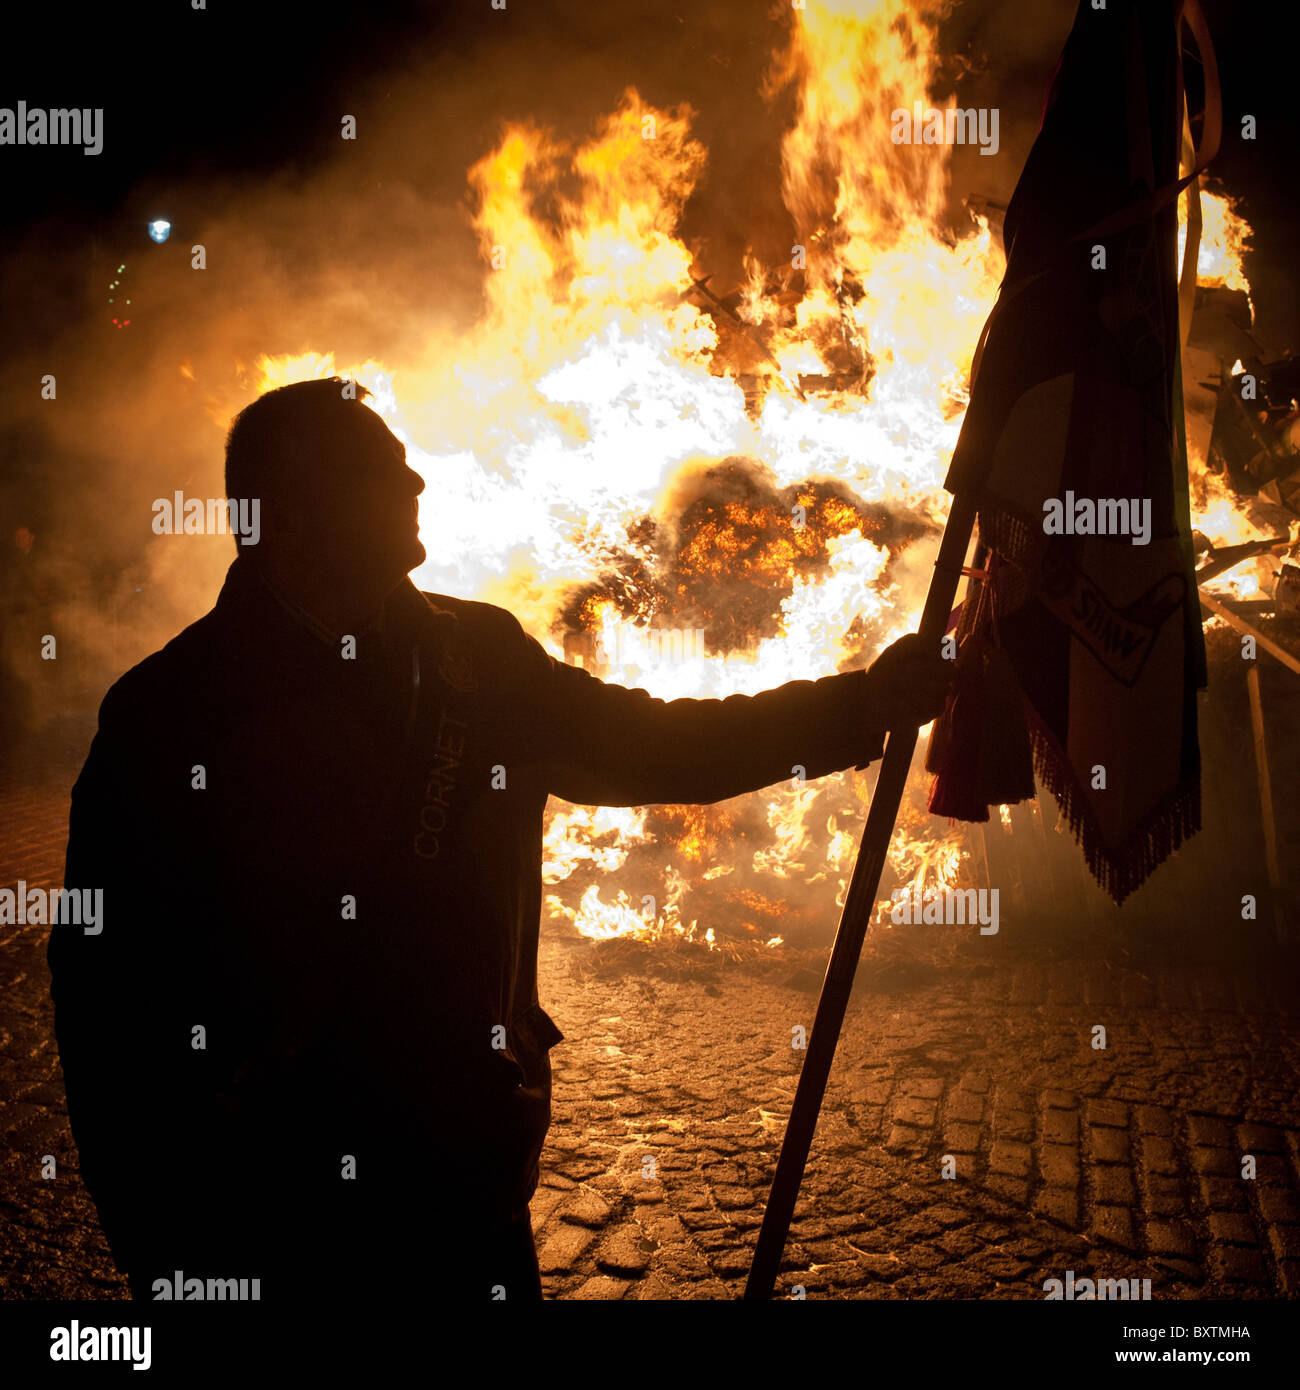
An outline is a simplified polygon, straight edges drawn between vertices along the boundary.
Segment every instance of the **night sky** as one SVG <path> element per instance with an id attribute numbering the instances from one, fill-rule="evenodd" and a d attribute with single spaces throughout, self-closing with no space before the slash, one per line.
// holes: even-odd
<path id="1" fill-rule="evenodd" d="M 743 3 L 590 5 L 582 0 L 512 0 L 499 12 L 486 0 L 391 0 L 365 9 L 328 0 L 308 6 L 215 0 L 200 12 L 186 0 L 154 1 L 127 6 L 15 7 L 7 13 L 2 104 L 103 106 L 107 144 L 97 158 L 65 150 L 0 148 L 5 172 L 0 218 L 10 256 L 34 224 L 47 236 L 67 235 L 72 259 L 77 237 L 134 234 L 145 207 L 173 211 L 174 191 L 198 184 L 300 179 L 339 154 L 338 115 L 346 109 L 363 118 L 392 113 L 403 76 L 428 68 L 427 104 L 447 122 L 441 159 L 432 172 L 439 191 L 454 196 L 466 163 L 459 156 L 482 149 L 503 118 L 527 116 L 580 129 L 631 83 L 655 104 L 689 100 L 700 114 L 696 126 L 712 152 L 743 143 L 725 127 L 750 122 L 754 82 L 782 37 L 783 6 Z M 1226 138 L 1212 172 L 1228 190 L 1245 197 L 1263 260 L 1288 261 L 1297 225 L 1291 171 L 1297 126 L 1292 108 L 1295 21 L 1283 6 L 1262 15 L 1225 0 L 1203 0 L 1223 76 Z M 986 73 L 1000 103 L 1019 119 L 1036 108 L 1074 10 L 1073 0 L 958 0 L 942 31 L 946 47 L 972 61 L 977 71 L 957 89 L 965 100 Z M 741 168 L 717 158 L 708 182 L 742 181 L 762 207 L 768 202 L 751 158 Z M 1234 136 L 1236 119 L 1243 110 L 1259 116 L 1260 136 L 1252 147 Z M 1286 308 L 1276 311 L 1294 324 L 1296 299 L 1293 276 Z M 19 326 L 27 339 L 49 326 L 39 320 Z"/>

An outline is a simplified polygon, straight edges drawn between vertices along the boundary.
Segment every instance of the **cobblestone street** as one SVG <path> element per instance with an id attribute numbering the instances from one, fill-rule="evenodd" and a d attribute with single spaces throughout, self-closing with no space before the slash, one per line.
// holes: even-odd
<path id="1" fill-rule="evenodd" d="M 1043 1281 L 1066 1273 L 1152 1278 L 1155 1297 L 1293 1296 L 1300 1287 L 1295 1015 L 1264 990 L 1249 994 L 1173 971 L 1159 979 L 1066 964 L 1050 969 L 1030 965 L 859 1001 L 850 1011 L 786 1256 L 781 1286 L 834 1297 L 1041 1297 Z M 557 1050 L 556 1119 L 534 1215 L 549 1288 L 559 1297 L 736 1297 L 743 1285 L 802 1055 L 791 1047 L 791 1028 L 811 1021 L 815 995 L 739 979 L 714 999 L 697 986 L 634 979 L 573 981 L 572 964 L 599 947 L 550 949 L 542 985 L 569 1040 Z M 1098 1018 L 1112 1030 L 1110 1048 L 1094 1053 L 1087 1038 Z M 1256 1179 L 1240 1178 L 1243 1153 L 1256 1157 Z M 956 1178 L 939 1176 L 944 1154 L 955 1158 Z M 646 1154 L 655 1156 L 654 1179 L 641 1176 Z"/>
<path id="2" fill-rule="evenodd" d="M 777 1288 L 834 1298 L 1042 1298 L 1044 1280 L 1066 1277 L 1151 1278 L 1154 1298 L 1293 1298 L 1300 1290 L 1300 1029 L 1292 973 L 1268 958 L 1126 962 L 1078 949 L 1064 958 L 1040 959 L 997 941 L 985 966 L 960 965 L 909 984 L 872 981 L 870 968 L 850 1010 Z M 567 1037 L 555 1050 L 555 1118 L 532 1211 L 547 1297 L 571 1299 L 736 1298 L 742 1290 L 803 1055 L 791 1042 L 797 1026 L 811 1027 L 817 991 L 723 966 L 696 980 L 621 970 L 604 945 L 548 934 L 541 957 L 541 1000 Z M 126 1298 L 79 1180 L 52 1036 L 44 926 L 0 929 L 3 1029 L 0 1033 L 0 1120 L 4 1133 L 0 1274 L 6 1298 Z M 90 733 L 84 720 L 41 765 L 61 768 L 56 778 L 11 769 L 0 795 L 0 882 L 60 883 L 68 789 Z M 41 1179 L 43 1155 L 59 1160 L 55 1179 Z M 1092 1028 L 1106 1026 L 1108 1047 L 1093 1049 Z M 1255 1177 L 1243 1177 L 1243 1155 L 1253 1156 Z"/>

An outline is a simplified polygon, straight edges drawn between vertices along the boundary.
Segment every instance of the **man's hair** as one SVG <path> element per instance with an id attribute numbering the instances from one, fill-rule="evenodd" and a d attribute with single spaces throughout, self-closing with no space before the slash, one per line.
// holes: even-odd
<path id="1" fill-rule="evenodd" d="M 283 495 L 284 490 L 302 484 L 311 465 L 320 465 L 338 456 L 340 449 L 355 441 L 356 412 L 371 393 L 359 384 L 351 383 L 354 396 L 344 397 L 343 390 L 349 383 L 338 376 L 294 383 L 265 393 L 239 413 L 232 423 L 226 441 L 225 475 L 226 495 L 232 499 Z"/>

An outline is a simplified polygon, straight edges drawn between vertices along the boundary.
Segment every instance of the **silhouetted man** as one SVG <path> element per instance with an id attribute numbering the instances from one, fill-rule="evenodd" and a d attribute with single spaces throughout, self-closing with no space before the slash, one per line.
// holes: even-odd
<path id="1" fill-rule="evenodd" d="M 98 732 L 73 793 L 66 885 L 104 889 L 102 932 L 59 926 L 50 937 L 57 1034 L 82 1170 L 116 1260 L 138 1297 L 184 1297 L 190 1280 L 258 1279 L 262 1299 L 325 1294 L 541 1297 L 528 1211 L 550 1115 L 549 1049 L 562 1037 L 537 1000 L 536 973 L 543 812 L 548 794 L 597 806 L 714 801 L 788 779 L 797 764 L 812 778 L 879 757 L 886 728 L 934 718 L 947 686 L 947 664 L 905 638 L 867 671 L 792 683 L 755 697 L 663 702 L 552 659 L 504 609 L 418 591 L 405 575 L 423 560 L 415 501 L 424 484 L 381 419 L 334 380 L 299 383 L 264 395 L 237 417 L 227 441 L 227 495 L 261 500 L 261 540 L 241 547 L 213 610 L 123 677 L 104 698 Z"/>

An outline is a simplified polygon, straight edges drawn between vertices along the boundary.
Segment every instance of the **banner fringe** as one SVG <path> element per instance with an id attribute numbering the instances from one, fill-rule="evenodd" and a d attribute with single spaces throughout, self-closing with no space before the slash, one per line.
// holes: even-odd
<path id="1" fill-rule="evenodd" d="M 1120 846 L 1108 845 L 1066 758 L 1049 732 L 1040 724 L 1035 711 L 1030 714 L 1029 731 L 1038 779 L 1057 801 L 1083 853 L 1091 875 L 1119 906 L 1144 883 L 1153 871 L 1201 829 L 1201 790 L 1199 777 L 1178 784 L 1165 795 Z"/>

